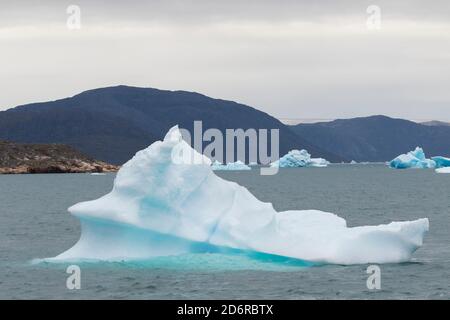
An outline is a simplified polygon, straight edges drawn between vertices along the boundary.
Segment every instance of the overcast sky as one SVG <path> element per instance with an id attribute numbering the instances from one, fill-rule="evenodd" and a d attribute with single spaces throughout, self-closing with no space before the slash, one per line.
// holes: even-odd
<path id="1" fill-rule="evenodd" d="M 381 114 L 418 120 L 436 119 L 450 121 L 450 0 L 420 1 L 366 1 L 362 0 L 348 1 L 191 0 L 127 1 L 59 1 L 0 1 L 0 110 L 23 104 L 67 97 L 88 89 L 120 84 L 175 90 L 195 91 L 214 97 L 238 101 L 255 107 L 280 118 L 327 119 Z M 67 6 L 77 4 L 81 10 L 81 30 L 67 29 Z M 367 20 L 371 15 L 366 12 L 369 5 L 377 5 L 381 10 L 380 29 L 367 28 Z"/>

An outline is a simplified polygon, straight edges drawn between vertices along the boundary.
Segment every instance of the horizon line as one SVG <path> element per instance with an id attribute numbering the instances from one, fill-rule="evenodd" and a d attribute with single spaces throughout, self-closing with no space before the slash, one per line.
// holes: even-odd
<path id="1" fill-rule="evenodd" d="M 279 117 L 273 116 L 277 119 L 284 124 L 290 125 L 294 125 L 302 123 L 305 124 L 310 124 L 322 122 L 329 122 L 342 119 L 345 120 L 359 118 L 363 118 L 372 116 L 374 115 L 367 115 L 365 116 L 340 117 L 336 118 L 297 118 Z M 407 120 L 418 123 L 423 123 L 435 121 L 439 122 L 450 123 L 450 121 L 444 120 L 437 120 L 433 118 L 415 118 L 413 119 L 400 117 L 396 117 L 383 114 L 379 114 L 391 118 L 395 118 L 400 119 Z"/>

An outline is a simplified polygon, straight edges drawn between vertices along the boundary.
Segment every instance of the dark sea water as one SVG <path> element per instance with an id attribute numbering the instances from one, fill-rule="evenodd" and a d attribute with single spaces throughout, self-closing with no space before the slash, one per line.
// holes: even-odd
<path id="1" fill-rule="evenodd" d="M 384 298 L 405 299 L 450 299 L 450 174 L 437 174 L 432 170 L 394 170 L 382 165 L 337 165 L 326 168 L 286 169 L 273 176 L 260 176 L 258 170 L 235 172 L 220 172 L 220 176 L 244 185 L 262 201 L 272 202 L 277 210 L 302 209 L 317 209 L 335 213 L 346 219 L 349 226 L 354 226 L 387 223 L 393 220 L 411 220 L 423 217 L 430 218 L 430 231 L 426 236 L 424 246 L 415 253 L 413 262 L 381 265 L 381 290 L 370 290 L 366 288 L 367 265 L 343 266 L 330 265 L 314 267 L 304 267 L 288 261 L 259 261 L 246 256 L 217 254 L 192 254 L 175 257 L 156 258 L 142 263 L 81 263 L 81 290 L 66 289 L 67 264 L 33 263 L 36 258 L 52 257 L 71 247 L 79 239 L 80 229 L 78 220 L 67 213 L 66 208 L 80 201 L 94 199 L 110 191 L 115 175 L 95 176 L 84 174 L 0 176 L 0 299 L 196 299 L 380 299 Z"/>

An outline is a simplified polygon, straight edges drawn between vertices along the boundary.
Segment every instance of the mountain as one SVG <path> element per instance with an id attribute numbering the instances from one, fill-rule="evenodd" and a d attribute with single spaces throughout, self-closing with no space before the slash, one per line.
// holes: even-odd
<path id="1" fill-rule="evenodd" d="M 280 129 L 280 156 L 292 149 L 306 148 L 314 157 L 323 157 L 331 161 L 340 161 L 341 158 L 317 148 L 291 131 L 288 127 L 272 116 L 248 106 L 230 101 L 215 99 L 197 93 L 182 91 L 172 91 L 124 86 L 117 86 L 86 91 L 73 97 L 49 102 L 29 104 L 0 112 L 0 139 L 18 142 L 35 143 L 62 143 L 72 146 L 94 158 L 117 164 L 122 164 L 133 156 L 135 152 L 146 147 L 157 140 L 161 140 L 170 127 L 176 124 L 191 131 L 195 120 L 203 120 L 203 130 L 210 128 L 219 128 L 223 133 L 225 129 L 251 128 L 260 129 Z"/>
<path id="2" fill-rule="evenodd" d="M 432 121 L 423 122 L 420 124 L 424 125 L 431 126 L 450 126 L 450 123 L 448 122 L 438 121 L 434 120 Z"/>
<path id="3" fill-rule="evenodd" d="M 3 141 L 0 141 L 0 174 L 29 173 L 66 173 L 99 172 L 108 172 L 117 171 L 118 167 L 99 161 L 90 158 L 82 154 L 71 147 L 65 145 L 53 144 L 22 144 Z"/>
<path id="4" fill-rule="evenodd" d="M 352 159 L 356 161 L 389 161 L 398 155 L 414 149 L 417 145 L 423 147 L 428 156 L 450 156 L 450 126 L 427 126 L 406 120 L 389 118 L 385 116 L 378 115 L 351 119 L 341 119 L 329 122 L 309 124 L 301 124 L 291 127 L 293 131 L 311 143 L 327 151 L 346 159 Z"/>

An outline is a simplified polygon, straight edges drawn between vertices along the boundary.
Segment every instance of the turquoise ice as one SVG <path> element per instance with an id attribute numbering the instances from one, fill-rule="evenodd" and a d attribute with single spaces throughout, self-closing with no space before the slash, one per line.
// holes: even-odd
<path id="1" fill-rule="evenodd" d="M 416 146 L 416 149 L 405 154 L 400 155 L 394 159 L 389 163 L 390 167 L 397 169 L 420 168 L 436 168 L 436 161 L 429 159 L 427 159 L 424 152 L 422 148 Z"/>
<path id="2" fill-rule="evenodd" d="M 440 156 L 436 156 L 431 158 L 436 163 L 436 167 L 439 168 L 450 167 L 450 158 L 448 158 Z"/>
<path id="3" fill-rule="evenodd" d="M 251 170 L 251 167 L 247 165 L 241 161 L 232 162 L 225 164 L 223 164 L 216 160 L 211 165 L 212 170 L 217 171 L 236 171 L 247 170 Z"/>
<path id="4" fill-rule="evenodd" d="M 306 150 L 302 149 L 303 150 L 292 150 L 275 162 L 271 163 L 271 167 L 289 168 L 302 167 L 324 167 L 328 166 L 329 162 L 322 158 L 311 158 L 311 156 Z"/>
<path id="5" fill-rule="evenodd" d="M 428 219 L 424 218 L 413 221 L 396 222 L 375 226 L 348 227 L 345 219 L 331 213 L 314 210 L 296 210 L 277 212 L 271 204 L 260 201 L 244 187 L 218 177 L 211 168 L 211 161 L 191 148 L 182 138 L 178 127 L 173 127 L 164 139 L 139 152 L 119 170 L 110 193 L 96 200 L 79 203 L 69 208 L 70 212 L 81 220 L 82 231 L 80 239 L 73 247 L 48 261 L 72 261 L 76 260 L 125 261 L 198 253 L 220 252 L 232 255 L 236 253 L 262 254 L 291 258 L 313 263 L 354 264 L 377 263 L 393 263 L 409 261 L 414 253 L 423 243 L 423 238 L 429 227 Z M 188 154 L 193 157 L 177 157 Z"/>

